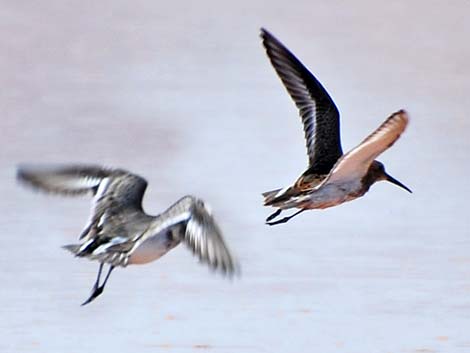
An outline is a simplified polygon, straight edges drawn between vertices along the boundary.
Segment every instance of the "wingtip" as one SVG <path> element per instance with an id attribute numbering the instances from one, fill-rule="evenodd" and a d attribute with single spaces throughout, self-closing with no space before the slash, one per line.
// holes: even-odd
<path id="1" fill-rule="evenodd" d="M 20 165 L 18 165 L 16 169 L 16 173 L 15 176 L 17 181 L 23 181 L 25 177 L 25 172 L 22 166 Z"/>
<path id="2" fill-rule="evenodd" d="M 16 175 L 15 175 L 17 182 L 27 186 L 34 186 L 34 183 L 33 172 L 31 169 L 31 167 L 25 164 L 18 164 L 16 170 Z"/>
<path id="3" fill-rule="evenodd" d="M 226 275 L 227 279 L 232 282 L 239 280 L 242 277 L 241 270 L 237 270 L 233 272 Z"/>
<path id="4" fill-rule="evenodd" d="M 39 174 L 43 173 L 48 171 L 51 166 L 49 165 L 30 163 L 21 163 L 17 165 L 16 170 L 16 176 L 17 180 L 23 181 L 29 183 L 30 183 L 34 180 L 36 175 Z"/>
<path id="5" fill-rule="evenodd" d="M 409 115 L 407 111 L 408 110 L 402 109 L 399 110 L 392 115 L 399 115 L 408 120 L 409 120 Z"/>
<path id="6" fill-rule="evenodd" d="M 229 264 L 217 263 L 216 264 L 209 262 L 205 259 L 199 258 L 199 264 L 208 264 L 208 267 L 211 273 L 217 274 L 232 281 L 236 278 L 241 278 L 241 268 L 238 262 L 237 262 L 232 259 Z"/>
<path id="7" fill-rule="evenodd" d="M 237 263 L 233 264 L 232 264 L 231 268 L 228 268 L 224 269 L 221 271 L 223 276 L 224 276 L 231 281 L 241 278 L 242 273 L 240 265 Z"/>
<path id="8" fill-rule="evenodd" d="M 26 164 L 21 163 L 16 166 L 16 177 L 19 179 L 25 177 L 26 173 L 27 175 L 28 165 Z"/>
<path id="9" fill-rule="evenodd" d="M 397 111 L 392 113 L 387 119 L 386 122 L 392 121 L 393 122 L 402 124 L 405 128 L 408 124 L 410 119 L 408 113 L 405 109 L 401 109 Z"/>
<path id="10" fill-rule="evenodd" d="M 276 39 L 274 35 L 268 30 L 264 27 L 260 27 L 260 36 L 264 42 L 265 41 L 271 39 Z"/>

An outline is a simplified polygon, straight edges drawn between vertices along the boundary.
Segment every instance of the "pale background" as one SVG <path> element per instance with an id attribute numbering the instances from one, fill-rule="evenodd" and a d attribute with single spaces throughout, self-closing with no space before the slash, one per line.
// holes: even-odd
<path id="1" fill-rule="evenodd" d="M 0 5 L 0 159 L 1 267 L 0 352 L 278 352 L 419 353 L 470 352 L 470 220 L 467 203 L 470 189 L 468 175 L 470 91 L 470 1 L 192 1 L 3 1 Z M 150 185 L 143 204 L 149 213 L 158 213 L 186 193 L 198 194 L 212 205 L 229 243 L 243 266 L 243 276 L 232 283 L 200 266 L 183 246 L 153 264 L 116 270 L 103 295 L 88 307 L 80 307 L 95 279 L 97 264 L 72 257 L 59 246 L 75 241 L 88 216 L 89 199 L 65 199 L 31 192 L 15 183 L 15 166 L 22 162 L 87 162 L 127 168 L 146 177 Z M 333 209 L 307 212 L 285 225 L 269 228 L 263 221 L 273 210 L 262 207 L 260 192 L 290 184 L 307 166 L 302 128 L 294 106 L 266 58 L 258 36 L 261 25 L 272 31 L 315 73 L 334 98 L 342 114 L 343 146 L 347 151 L 379 125 L 392 112 L 406 107 L 412 119 L 408 129 L 399 141 L 381 157 L 389 172 L 414 190 L 412 195 L 388 183 L 376 184 L 364 198 Z"/>

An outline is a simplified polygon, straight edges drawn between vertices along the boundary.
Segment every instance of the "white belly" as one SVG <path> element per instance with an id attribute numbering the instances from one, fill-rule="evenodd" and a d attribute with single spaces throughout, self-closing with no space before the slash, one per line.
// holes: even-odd
<path id="1" fill-rule="evenodd" d="M 180 240 L 172 240 L 167 234 L 167 232 L 163 232 L 149 238 L 142 243 L 138 247 L 132 254 L 129 259 L 129 264 L 143 264 L 154 261 L 164 255 L 170 250 L 179 244 Z"/>

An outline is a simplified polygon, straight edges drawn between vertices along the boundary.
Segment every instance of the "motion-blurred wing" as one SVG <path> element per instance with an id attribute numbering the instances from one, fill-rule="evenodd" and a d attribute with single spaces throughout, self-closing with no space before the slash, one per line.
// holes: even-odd
<path id="1" fill-rule="evenodd" d="M 147 186 L 146 180 L 139 176 L 120 169 L 108 169 L 96 166 L 89 166 L 73 165 L 71 166 L 22 166 L 18 168 L 17 179 L 22 182 L 44 191 L 66 195 L 79 195 L 91 193 L 94 197 L 90 219 L 80 237 L 93 237 L 105 227 L 109 228 L 119 223 L 120 216 L 129 211 L 142 211 L 142 199 Z"/>
<path id="2" fill-rule="evenodd" d="M 55 193 L 66 195 L 78 195 L 90 193 L 94 195 L 97 191 L 99 184 L 110 175 L 110 171 L 96 166 L 52 166 L 30 165 L 23 165 L 18 168 L 17 173 L 18 180 L 35 188 L 46 192 Z"/>
<path id="3" fill-rule="evenodd" d="M 219 228 L 210 212 L 202 200 L 190 196 L 186 196 L 178 201 L 160 216 L 158 221 L 161 227 L 172 227 L 178 224 L 186 224 L 182 229 L 181 239 L 192 249 L 193 253 L 199 257 L 200 261 L 208 264 L 212 269 L 220 271 L 230 276 L 234 274 L 237 270 L 237 266 L 231 254 L 226 245 Z"/>

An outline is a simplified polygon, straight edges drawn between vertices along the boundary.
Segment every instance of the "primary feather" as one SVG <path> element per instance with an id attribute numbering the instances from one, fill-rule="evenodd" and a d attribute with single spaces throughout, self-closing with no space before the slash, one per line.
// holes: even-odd
<path id="1" fill-rule="evenodd" d="M 327 179 L 317 187 L 320 187 L 327 183 L 344 182 L 348 180 L 360 179 L 367 173 L 372 162 L 382 153 L 393 145 L 404 131 L 408 123 L 409 119 L 408 115 L 405 110 L 400 110 L 389 117 L 372 133 L 357 146 L 341 158 L 334 167 Z"/>
<path id="2" fill-rule="evenodd" d="M 78 244 L 66 245 L 65 248 L 80 257 L 85 257 L 115 266 L 125 266 L 132 262 L 132 258 L 143 244 L 145 254 L 137 263 L 144 263 L 148 259 L 155 259 L 162 255 L 182 241 L 186 243 L 199 258 L 210 267 L 231 275 L 236 271 L 236 265 L 224 241 L 220 230 L 209 210 L 202 200 L 191 196 L 185 196 L 158 216 L 147 215 L 142 208 L 142 201 L 147 185 L 146 179 L 121 169 L 108 169 L 95 166 L 20 166 L 17 175 L 19 181 L 48 192 L 70 195 L 77 195 L 89 193 L 94 195 L 90 219 L 80 237 L 82 242 Z M 149 255 L 148 251 L 157 253 Z"/>
<path id="3" fill-rule="evenodd" d="M 303 123 L 307 150 L 309 159 L 309 168 L 307 172 L 314 174 L 327 174 L 342 154 L 339 121 L 339 111 L 330 96 L 321 84 L 314 76 L 281 42 L 265 29 L 261 29 L 261 35 L 266 52 L 274 68 L 297 107 Z"/>

